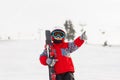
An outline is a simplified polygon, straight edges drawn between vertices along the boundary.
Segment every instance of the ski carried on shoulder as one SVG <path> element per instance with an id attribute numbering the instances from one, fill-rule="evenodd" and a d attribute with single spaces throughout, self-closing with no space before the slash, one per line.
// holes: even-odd
<path id="1" fill-rule="evenodd" d="M 46 36 L 45 34 L 46 38 L 46 43 L 47 53 L 47 57 L 54 60 L 54 57 L 51 53 L 52 50 L 51 45 L 52 45 L 51 38 L 51 34 L 50 30 L 46 30 L 45 32 Z M 56 80 L 56 75 L 54 70 L 54 66 L 48 65 L 49 75 L 49 80 Z"/>

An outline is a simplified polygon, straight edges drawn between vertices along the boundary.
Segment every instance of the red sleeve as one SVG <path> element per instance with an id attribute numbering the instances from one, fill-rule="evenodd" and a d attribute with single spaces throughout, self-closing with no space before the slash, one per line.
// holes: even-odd
<path id="1" fill-rule="evenodd" d="M 80 36 L 74 40 L 74 44 L 76 44 L 79 48 L 84 42 L 84 40 L 81 40 L 80 37 Z"/>
<path id="2" fill-rule="evenodd" d="M 41 64 L 43 65 L 47 65 L 46 61 L 47 57 L 43 55 L 41 55 L 39 59 Z"/>

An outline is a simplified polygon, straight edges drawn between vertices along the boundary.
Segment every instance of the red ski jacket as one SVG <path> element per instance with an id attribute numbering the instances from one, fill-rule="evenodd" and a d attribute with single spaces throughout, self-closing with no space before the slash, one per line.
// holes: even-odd
<path id="1" fill-rule="evenodd" d="M 54 50 L 55 58 L 56 59 L 58 60 L 55 65 L 54 68 L 54 69 L 57 75 L 58 74 L 59 74 L 67 72 L 74 72 L 74 66 L 72 60 L 70 56 L 70 52 L 71 53 L 79 48 L 84 42 L 84 40 L 81 40 L 79 36 L 77 39 L 76 39 L 72 42 L 65 42 L 58 44 L 54 44 L 53 42 L 53 46 L 52 44 Z M 46 64 L 47 54 L 45 49 L 42 54 L 41 54 L 39 59 L 41 63 L 41 64 L 46 65 L 48 64 Z"/>

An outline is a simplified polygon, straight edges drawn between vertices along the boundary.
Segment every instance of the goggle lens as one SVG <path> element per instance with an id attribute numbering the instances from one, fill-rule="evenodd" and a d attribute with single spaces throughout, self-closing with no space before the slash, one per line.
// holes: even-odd
<path id="1" fill-rule="evenodd" d="M 56 31 L 52 33 L 52 35 L 54 38 L 61 37 L 59 38 L 64 38 L 65 37 L 65 33 L 60 31 Z"/>

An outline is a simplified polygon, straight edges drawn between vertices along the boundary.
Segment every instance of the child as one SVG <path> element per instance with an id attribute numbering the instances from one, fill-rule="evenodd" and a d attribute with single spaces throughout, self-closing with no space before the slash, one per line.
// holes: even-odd
<path id="1" fill-rule="evenodd" d="M 52 38 L 51 36 L 52 40 L 52 47 L 54 50 L 54 52 L 53 52 L 55 56 L 54 55 L 56 61 L 53 62 L 51 59 L 47 58 L 46 48 L 44 51 L 40 56 L 39 61 L 40 59 L 41 64 L 46 65 L 53 65 L 54 67 L 54 69 L 56 73 L 56 80 L 74 80 L 74 74 L 73 76 L 74 70 L 74 66 L 72 60 L 70 56 L 70 52 L 71 53 L 79 48 L 79 47 L 85 42 L 83 41 L 87 39 L 85 33 L 84 33 L 73 41 L 74 42 L 66 42 L 64 41 L 65 37 L 65 32 L 63 30 L 59 29 L 56 29 L 52 31 L 51 34 Z"/>

